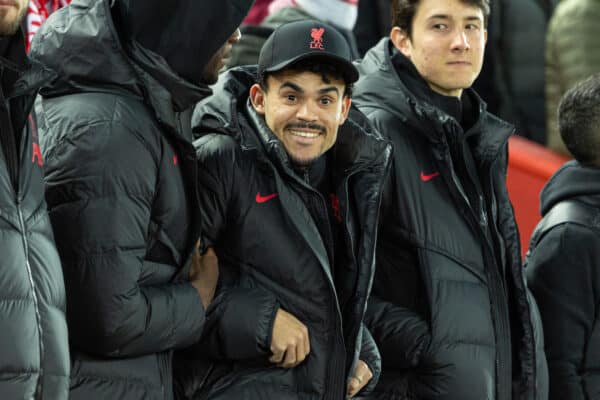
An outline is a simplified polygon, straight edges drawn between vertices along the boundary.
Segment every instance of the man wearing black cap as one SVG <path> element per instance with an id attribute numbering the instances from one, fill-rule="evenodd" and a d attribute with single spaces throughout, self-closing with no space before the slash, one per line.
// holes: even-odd
<path id="1" fill-rule="evenodd" d="M 191 120 L 193 105 L 211 93 L 208 85 L 216 81 L 217 72 L 239 35 L 237 28 L 252 4 L 251 0 L 200 1 L 196 0 L 74 0 L 71 5 L 53 14 L 38 32 L 32 45 L 32 56 L 57 73 L 58 79 L 41 91 L 42 98 L 38 105 L 42 149 L 45 159 L 46 197 L 65 276 L 69 330 L 72 355 L 71 400 L 166 400 L 174 398 L 172 364 L 173 350 L 187 347 L 200 339 L 206 310 L 214 292 L 217 270 L 194 255 L 199 232 L 199 207 L 197 203 L 197 163 L 192 143 Z"/>
<path id="2" fill-rule="evenodd" d="M 283 25 L 275 31 L 262 48 L 258 67 L 243 67 L 231 70 L 219 80 L 213 97 L 200 104 L 195 113 L 194 130 L 201 137 L 194 142 L 200 162 L 199 183 L 206 189 L 200 194 L 203 247 L 214 249 L 219 258 L 221 287 L 207 315 L 204 338 L 204 361 L 211 364 L 196 386 L 196 393 L 203 393 L 210 399 L 343 399 L 371 389 L 379 373 L 379 357 L 370 335 L 362 323 L 373 274 L 375 238 L 381 190 L 392 150 L 372 129 L 359 111 L 350 109 L 352 84 L 359 75 L 350 61 L 350 49 L 344 38 L 328 24 L 307 20 Z"/>

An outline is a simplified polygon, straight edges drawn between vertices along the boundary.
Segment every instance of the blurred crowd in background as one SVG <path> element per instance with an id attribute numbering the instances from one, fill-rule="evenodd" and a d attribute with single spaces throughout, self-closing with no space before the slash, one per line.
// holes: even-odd
<path id="1" fill-rule="evenodd" d="M 560 97 L 576 83 L 600 70 L 600 47 L 597 39 L 600 34 L 600 26 L 597 22 L 600 15 L 600 1 L 594 0 L 494 0 L 488 28 L 488 40 L 483 70 L 474 86 L 488 105 L 488 110 L 514 124 L 518 134 L 564 155 L 569 155 L 560 138 L 556 122 L 556 113 Z M 229 67 L 256 63 L 261 46 L 274 28 L 285 22 L 309 18 L 317 18 L 333 24 L 345 34 L 358 60 L 382 38 L 388 35 L 391 23 L 390 0 L 257 0 L 242 27 L 243 36 L 230 61 Z M 28 43 L 49 14 L 69 3 L 72 0 L 31 0 L 27 20 Z"/>

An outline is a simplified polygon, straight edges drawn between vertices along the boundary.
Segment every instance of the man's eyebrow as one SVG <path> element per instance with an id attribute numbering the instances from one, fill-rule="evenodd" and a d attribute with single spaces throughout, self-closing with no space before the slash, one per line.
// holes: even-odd
<path id="1" fill-rule="evenodd" d="M 333 86 L 329 86 L 331 87 L 326 87 L 322 89 L 319 90 L 319 94 L 323 94 L 331 92 L 334 92 L 339 95 L 339 91 L 337 87 Z"/>
<path id="2" fill-rule="evenodd" d="M 284 82 L 280 87 L 280 91 L 281 90 L 285 88 L 289 88 L 295 91 L 300 93 L 304 93 L 304 90 L 299 86 L 291 82 L 287 81 L 288 82 Z"/>
<path id="3" fill-rule="evenodd" d="M 450 16 L 445 14 L 436 14 L 432 15 L 427 18 L 428 20 L 437 19 L 444 19 L 446 20 L 450 19 Z"/>
<path id="4" fill-rule="evenodd" d="M 434 14 L 427 18 L 429 20 L 437 19 L 450 20 L 451 18 L 449 15 L 445 14 Z M 464 17 L 463 20 L 472 21 L 482 21 L 481 17 L 480 17 L 476 15 L 469 15 L 471 16 Z"/>

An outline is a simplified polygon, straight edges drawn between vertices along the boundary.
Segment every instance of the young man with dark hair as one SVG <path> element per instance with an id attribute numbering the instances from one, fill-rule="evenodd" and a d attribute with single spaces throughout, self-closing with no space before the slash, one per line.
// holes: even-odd
<path id="1" fill-rule="evenodd" d="M 31 109 L 35 98 L 41 86 L 55 77 L 26 56 L 24 34 L 19 28 L 28 7 L 28 0 L 13 0 L 0 3 L 0 300 L 0 398 L 8 400 L 30 399 L 35 400 L 64 400 L 68 399 L 69 375 L 69 355 L 67 325 L 65 316 L 66 306 L 65 290 L 59 257 L 54 242 L 53 234 L 44 199 L 43 170 L 44 163 L 38 142 L 38 135 Z"/>
<path id="2" fill-rule="evenodd" d="M 34 37 L 31 54 L 59 77 L 42 90 L 37 106 L 42 150 L 45 157 L 46 197 L 65 276 L 72 365 L 70 400 L 169 400 L 174 398 L 173 351 L 186 348 L 200 339 L 207 309 L 214 293 L 218 272 L 212 256 L 200 258 L 196 249 L 200 215 L 197 199 L 197 166 L 190 121 L 195 103 L 212 94 L 209 85 L 217 81 L 218 72 L 239 37 L 238 28 L 253 0 L 200 1 L 196 0 L 74 0 L 70 5 L 52 14 Z"/>
<path id="3" fill-rule="evenodd" d="M 200 164 L 201 199 L 203 246 L 214 249 L 219 259 L 222 286 L 208 314 L 203 348 L 206 352 L 204 360 L 212 365 L 206 378 L 196 389 L 210 399 L 282 400 L 339 399 L 370 391 L 378 379 L 380 367 L 379 354 L 362 322 L 372 281 L 377 221 L 382 188 L 391 156 L 391 146 L 374 132 L 362 114 L 351 108 L 351 86 L 358 78 L 358 72 L 351 62 L 350 49 L 343 36 L 329 25 L 318 21 L 304 20 L 283 25 L 274 31 L 261 50 L 258 67 L 242 67 L 231 70 L 221 78 L 215 89 L 215 96 L 202 103 L 196 111 L 195 131 L 203 136 L 195 142 Z"/>
<path id="4" fill-rule="evenodd" d="M 378 129 L 394 142 L 394 167 L 385 188 L 377 252 L 377 266 L 372 298 L 366 320 L 381 351 L 384 371 L 375 399 L 399 399 L 410 398 L 478 400 L 544 399 L 547 394 L 546 370 L 539 317 L 524 282 L 517 228 L 505 184 L 508 139 L 514 128 L 487 112 L 485 104 L 470 87 L 480 72 L 483 62 L 489 1 L 437 0 L 395 0 L 394 5 L 395 24 L 390 34 L 368 53 L 360 65 L 361 79 L 355 87 L 355 102 Z"/>
<path id="5" fill-rule="evenodd" d="M 600 75 L 595 75 L 573 87 L 561 99 L 558 114 L 558 124 L 563 141 L 576 160 L 567 163 L 548 181 L 541 194 L 541 210 L 543 217 L 532 237 L 527 262 L 528 282 L 539 305 L 545 330 L 545 348 L 548 359 L 551 400 L 580 400 L 597 398 L 600 388 L 600 339 L 597 334 L 599 324 L 600 298 L 600 83 Z"/>

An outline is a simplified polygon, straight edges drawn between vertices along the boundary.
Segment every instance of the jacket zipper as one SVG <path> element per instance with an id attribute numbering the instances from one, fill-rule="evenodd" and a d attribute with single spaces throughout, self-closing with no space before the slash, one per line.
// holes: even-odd
<path id="1" fill-rule="evenodd" d="M 506 352 L 512 355 L 512 348 L 509 342 L 505 339 L 511 335 L 507 328 L 506 318 L 508 318 L 507 301 L 505 293 L 503 281 L 498 270 L 497 265 L 493 257 L 490 257 L 490 244 L 488 240 L 485 228 L 482 224 L 487 223 L 487 216 L 484 208 L 480 206 L 480 211 L 479 215 L 475 215 L 474 211 L 454 171 L 452 169 L 452 178 L 454 185 L 467 205 L 471 216 L 478 220 L 475 225 L 469 217 L 468 219 L 486 239 L 486 245 L 482 247 L 485 266 L 488 276 L 492 280 L 489 282 L 490 294 L 492 298 L 493 311 L 492 315 L 497 327 L 496 335 L 497 349 L 495 361 L 497 371 L 496 375 L 498 381 L 496 385 L 498 400 L 510 400 L 512 391 L 512 374 L 504 374 L 505 365 L 509 363 L 505 356 Z M 481 193 L 479 198 L 482 202 Z M 509 392 L 506 391 L 508 387 Z"/>
<path id="2" fill-rule="evenodd" d="M 39 308 L 39 302 L 37 297 L 36 288 L 29 260 L 29 253 L 27 237 L 24 220 L 21 208 L 21 197 L 19 193 L 17 197 L 17 207 L 21 232 L 22 243 L 24 248 L 27 272 L 32 291 L 32 298 L 34 303 L 39 339 L 40 363 L 40 367 L 38 381 L 36 387 L 35 398 L 40 399 L 42 398 L 44 367 L 44 357 L 43 334 L 43 329 L 41 323 L 41 318 Z"/>
<path id="3" fill-rule="evenodd" d="M 331 340 L 333 346 L 331 366 L 328 370 L 328 375 L 327 380 L 329 383 L 327 392 L 324 398 L 328 400 L 340 400 L 340 393 L 343 399 L 346 391 L 345 382 L 345 378 L 339 379 L 339 371 L 345 369 L 345 356 L 346 352 L 344 343 L 342 323 L 343 315 L 340 308 L 339 301 L 334 281 L 328 278 L 330 285 L 330 291 L 332 296 L 335 301 L 331 308 L 331 313 L 337 317 L 334 323 L 334 328 Z M 309 185 L 307 180 L 299 180 L 304 188 L 308 190 L 319 199 L 326 212 L 327 212 L 327 206 L 325 200 L 321 194 Z M 308 180 L 308 174 L 303 177 Z M 326 215 L 329 222 L 328 213 Z M 330 269 L 334 266 L 330 264 Z"/>
<path id="4" fill-rule="evenodd" d="M 333 400 L 339 400 L 340 398 L 336 393 L 345 393 L 345 380 L 340 378 L 339 370 L 345 370 L 346 348 L 343 332 L 343 315 L 340 308 L 339 299 L 335 285 L 335 281 L 333 281 L 330 288 L 336 304 L 331 307 L 332 314 L 337 316 L 334 326 L 334 331 L 332 336 L 333 354 L 331 365 L 328 374 L 329 385 L 330 389 L 326 398 Z M 320 193 L 314 191 L 320 200 L 322 208 L 320 209 L 325 210 L 325 215 L 329 224 L 328 228 L 330 232 L 331 241 L 335 240 L 331 231 L 331 222 L 328 213 L 327 203 Z M 332 253 L 335 253 L 335 243 L 332 243 Z M 334 266 L 330 264 L 333 272 Z"/>

